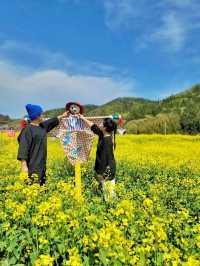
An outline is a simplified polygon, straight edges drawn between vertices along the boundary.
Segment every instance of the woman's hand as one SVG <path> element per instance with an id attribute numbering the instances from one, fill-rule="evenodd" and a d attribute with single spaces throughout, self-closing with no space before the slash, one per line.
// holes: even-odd
<path id="1" fill-rule="evenodd" d="M 57 117 L 59 120 L 63 118 L 64 118 L 68 117 L 70 113 L 68 112 L 70 111 L 67 111 L 65 112 L 61 115 Z"/>
<path id="2" fill-rule="evenodd" d="M 90 128 L 94 125 L 94 122 L 93 122 L 89 120 L 81 114 L 80 113 L 78 117 L 82 119 Z"/>

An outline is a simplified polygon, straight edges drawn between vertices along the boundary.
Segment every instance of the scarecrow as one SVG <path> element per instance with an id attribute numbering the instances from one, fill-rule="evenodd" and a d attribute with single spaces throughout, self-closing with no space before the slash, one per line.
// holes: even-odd
<path id="1" fill-rule="evenodd" d="M 59 126 L 56 130 L 57 134 L 56 135 L 61 139 L 64 149 L 66 155 L 69 161 L 75 168 L 75 187 L 77 200 L 82 201 L 81 186 L 81 164 L 87 161 L 89 157 L 92 146 L 94 135 L 90 128 L 84 122 L 79 116 L 84 114 L 84 110 L 83 106 L 79 103 L 75 102 L 70 102 L 66 104 L 65 108 L 69 113 L 69 117 L 62 119 L 62 120 Z M 103 116 L 95 117 L 87 117 L 88 120 L 90 120 L 96 124 L 101 127 L 103 122 L 103 118 L 111 118 L 117 122 L 120 127 L 122 126 L 122 117 L 116 114 L 114 115 Z"/>

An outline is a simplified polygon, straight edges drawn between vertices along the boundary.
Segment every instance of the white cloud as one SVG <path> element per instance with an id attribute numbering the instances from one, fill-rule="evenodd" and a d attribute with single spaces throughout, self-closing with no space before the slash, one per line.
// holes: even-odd
<path id="1" fill-rule="evenodd" d="M 106 25 L 112 30 L 120 29 L 120 31 L 132 31 L 134 38 L 136 35 L 140 47 L 147 48 L 152 42 L 159 44 L 159 48 L 169 52 L 179 52 L 186 46 L 192 34 L 200 28 L 200 12 L 199 14 L 200 6 L 200 0 L 165 0 L 161 1 L 153 0 L 142 0 L 138 1 L 134 0 L 104 0 L 105 16 Z"/>
<path id="2" fill-rule="evenodd" d="M 133 2 L 136 2 L 133 0 L 114 0 L 116 1 L 110 0 L 105 0 L 104 3 L 104 5 L 106 13 L 106 24 L 109 28 L 114 29 L 121 27 L 125 27 L 124 26 L 129 28 L 131 22 L 133 17 L 139 15 L 137 14 L 138 10 L 140 13 L 140 10 L 135 7 Z"/>
<path id="3" fill-rule="evenodd" d="M 22 115 L 24 111 L 24 105 L 29 102 L 32 103 L 38 103 L 44 106 L 45 109 L 60 107 L 64 106 L 67 101 L 74 100 L 79 101 L 84 104 L 88 103 L 101 104 L 114 98 L 122 96 L 129 96 L 133 95 L 135 85 L 134 81 L 117 80 L 108 76 L 101 77 L 89 75 L 74 74 L 72 75 L 62 70 L 47 69 L 43 70 L 34 70 L 9 63 L 1 60 L 0 65 L 0 113 L 6 113 L 16 117 Z"/>
<path id="4" fill-rule="evenodd" d="M 0 58 L 5 58 L 6 61 L 10 58 L 13 60 L 18 60 L 19 58 L 20 62 L 22 59 L 29 62 L 30 60 L 34 60 L 36 57 L 38 64 L 42 67 L 54 67 L 59 66 L 65 68 L 71 68 L 73 64 L 71 60 L 65 55 L 61 53 L 57 52 L 52 52 L 46 49 L 40 47 L 34 46 L 29 43 L 20 42 L 12 40 L 4 40 L 0 42 Z"/>
<path id="5" fill-rule="evenodd" d="M 27 69 L 30 64 L 35 65 L 36 68 L 45 69 L 63 69 L 70 74 L 79 73 L 86 75 L 104 76 L 105 75 L 114 75 L 118 76 L 124 74 L 122 70 L 118 71 L 114 66 L 108 65 L 103 64 L 103 63 L 87 61 L 85 62 L 77 62 L 73 60 L 69 57 L 59 52 L 53 52 L 43 48 L 31 45 L 30 43 L 19 42 L 12 40 L 0 40 L 0 58 L 6 61 L 10 60 L 21 64 L 23 59 L 23 65 L 26 65 Z"/>
<path id="6" fill-rule="evenodd" d="M 176 51 L 174 52 L 181 50 L 185 43 L 187 38 L 188 31 L 187 27 L 184 23 L 180 18 L 178 18 L 176 14 L 172 12 L 168 14 L 162 18 L 162 22 L 163 22 L 159 28 L 152 34 L 151 39 L 152 41 L 156 41 L 160 42 L 165 43 L 165 47 L 169 50 Z"/>
<path id="7" fill-rule="evenodd" d="M 64 55 L 60 53 L 53 53 L 45 49 L 38 47 L 33 47 L 30 44 L 17 42 L 12 40 L 0 41 L 0 113 L 6 113 L 14 116 L 18 116 L 22 114 L 24 109 L 24 105 L 28 102 L 41 103 L 45 109 L 54 108 L 64 106 L 65 102 L 69 100 L 77 100 L 83 103 L 100 104 L 120 96 L 131 96 L 134 92 L 135 84 L 135 80 L 127 80 L 115 67 L 95 62 L 75 62 Z M 38 65 L 32 64 L 35 59 Z M 9 105 L 12 101 L 14 105 Z"/>

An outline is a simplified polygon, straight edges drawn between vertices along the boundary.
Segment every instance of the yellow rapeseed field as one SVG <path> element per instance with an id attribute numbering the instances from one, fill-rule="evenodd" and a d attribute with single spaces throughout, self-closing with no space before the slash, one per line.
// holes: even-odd
<path id="1" fill-rule="evenodd" d="M 137 135 L 117 136 L 117 146 L 115 154 L 117 162 L 117 174 L 116 197 L 111 201 L 105 202 L 102 195 L 94 192 L 97 188 L 97 184 L 93 177 L 93 168 L 95 152 L 95 144 L 92 151 L 90 161 L 82 167 L 82 187 L 84 199 L 82 203 L 77 202 L 74 192 L 74 168 L 68 163 L 59 140 L 48 139 L 48 160 L 47 183 L 41 187 L 36 183 L 30 184 L 28 178 L 20 172 L 20 164 L 16 159 L 18 145 L 16 139 L 9 137 L 4 133 L 0 133 L 0 266 L 21 265 L 49 266 L 53 265 L 90 266 L 94 265 L 101 266 L 141 265 L 196 266 L 200 265 L 200 136 L 162 135 Z"/>

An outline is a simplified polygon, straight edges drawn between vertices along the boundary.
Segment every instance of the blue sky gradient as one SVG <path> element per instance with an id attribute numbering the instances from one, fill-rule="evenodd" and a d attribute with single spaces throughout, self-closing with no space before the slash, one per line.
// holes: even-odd
<path id="1" fill-rule="evenodd" d="M 24 114 L 24 104 L 29 103 L 39 103 L 46 109 L 64 106 L 66 101 L 75 100 L 85 104 L 90 103 L 101 104 L 120 96 L 133 96 L 154 99 L 159 99 L 178 92 L 199 82 L 200 70 L 200 48 L 199 44 L 200 18 L 200 2 L 196 0 L 139 0 L 41 0 L 1 0 L 0 11 L 0 113 L 8 114 L 15 118 Z"/>

